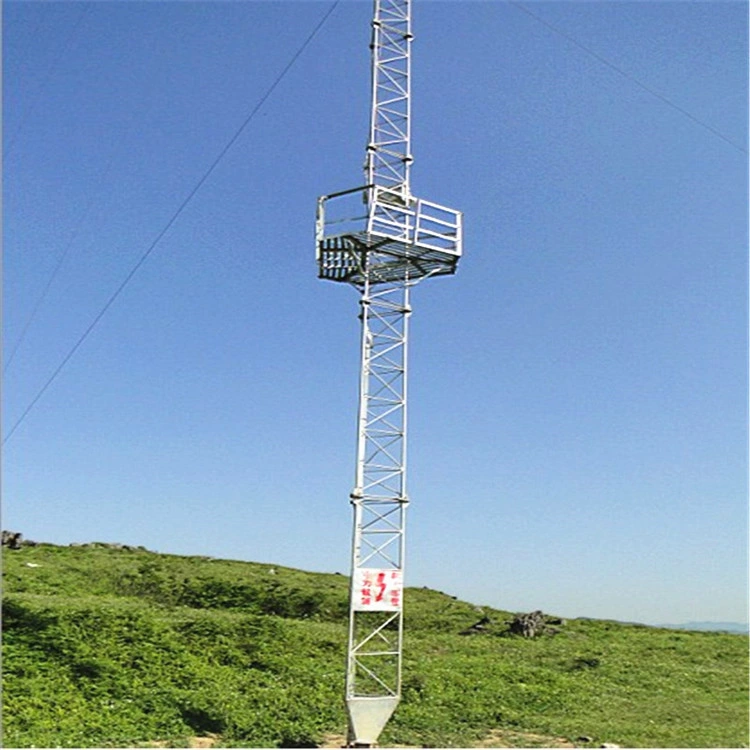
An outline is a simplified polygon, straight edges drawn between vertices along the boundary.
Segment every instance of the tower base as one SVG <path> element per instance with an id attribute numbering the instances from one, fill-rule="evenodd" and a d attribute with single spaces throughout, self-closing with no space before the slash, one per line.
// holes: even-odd
<path id="1" fill-rule="evenodd" d="M 349 726 L 348 747 L 371 747 L 375 745 L 379 736 L 395 709 L 399 701 L 398 695 L 391 697 L 356 697 L 348 698 L 346 702 L 349 718 Z"/>

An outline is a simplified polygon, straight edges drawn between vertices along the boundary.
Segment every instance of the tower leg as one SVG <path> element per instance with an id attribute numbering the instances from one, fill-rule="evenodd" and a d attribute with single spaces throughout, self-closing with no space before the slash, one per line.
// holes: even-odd
<path id="1" fill-rule="evenodd" d="M 350 746 L 373 746 L 400 700 L 403 627 L 402 614 L 405 518 L 408 501 L 406 490 L 406 405 L 408 320 L 410 312 L 408 282 L 379 285 L 373 289 L 367 281 L 361 288 L 361 318 L 362 324 L 360 394 L 355 486 L 351 494 L 354 515 L 346 688 Z"/>

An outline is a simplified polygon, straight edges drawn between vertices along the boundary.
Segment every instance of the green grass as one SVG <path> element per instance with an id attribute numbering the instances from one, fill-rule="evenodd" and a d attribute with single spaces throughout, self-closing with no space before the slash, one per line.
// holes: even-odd
<path id="1" fill-rule="evenodd" d="M 145 746 L 155 741 L 183 747 L 192 735 L 219 734 L 221 746 L 300 747 L 318 745 L 326 734 L 345 733 L 342 693 L 348 579 L 342 575 L 314 574 L 274 565 L 164 555 L 138 550 L 42 545 L 4 553 L 3 652 L 3 745 L 7 747 L 106 747 Z M 504 730 L 523 747 L 531 734 L 575 740 L 586 735 L 592 748 L 609 741 L 625 747 L 748 747 L 748 638 L 741 635 L 670 630 L 595 620 L 568 620 L 556 635 L 530 640 L 508 636 L 503 625 L 510 613 L 483 608 L 495 623 L 485 635 L 461 636 L 457 634 L 480 618 L 474 606 L 432 590 L 408 589 L 405 600 L 405 652 L 403 700 L 381 737 L 381 745 L 407 744 L 427 747 L 473 746 L 494 730 Z"/>

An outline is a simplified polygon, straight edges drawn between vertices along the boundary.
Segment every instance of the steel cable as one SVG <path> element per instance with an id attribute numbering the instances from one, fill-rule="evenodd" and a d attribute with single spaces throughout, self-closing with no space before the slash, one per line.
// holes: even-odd
<path id="1" fill-rule="evenodd" d="M 712 126 L 704 122 L 657 91 L 643 83 L 631 74 L 625 71 L 588 47 L 558 27 L 550 23 L 520 3 L 513 0 L 505 0 L 510 4 L 528 15 L 555 33 L 561 36 L 589 55 L 651 95 L 724 141 L 738 151 L 744 154 L 748 153 L 747 149 L 739 145 Z"/>
<path id="2" fill-rule="evenodd" d="M 158 244 L 169 230 L 249 124 L 320 30 L 338 5 L 341 0 L 335 0 L 258 102 L 242 124 L 179 206 L 165 225 L 128 273 L 59 364 L 42 386 L 3 439 L 3 446 L 9 440 L 31 411 L 108 311 L 149 257 Z"/>

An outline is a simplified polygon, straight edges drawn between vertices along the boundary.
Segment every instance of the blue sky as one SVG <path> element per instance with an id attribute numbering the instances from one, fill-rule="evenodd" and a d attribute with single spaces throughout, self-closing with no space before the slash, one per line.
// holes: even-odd
<path id="1" fill-rule="evenodd" d="M 508 609 L 646 622 L 747 621 L 747 4 L 742 2 L 418 2 L 414 8 L 412 187 L 415 195 L 464 210 L 465 252 L 457 276 L 429 281 L 414 291 L 410 346 L 408 584 L 433 587 L 477 603 Z M 369 1 L 342 0 L 139 270 L 5 444 L 3 526 L 49 542 L 118 541 L 160 551 L 269 562 L 320 571 L 348 571 L 358 367 L 357 295 L 352 289 L 315 278 L 313 223 L 316 196 L 361 184 L 369 108 Z M 333 4 L 279 0 L 272 2 L 4 2 L 4 436 L 16 422 Z"/>

